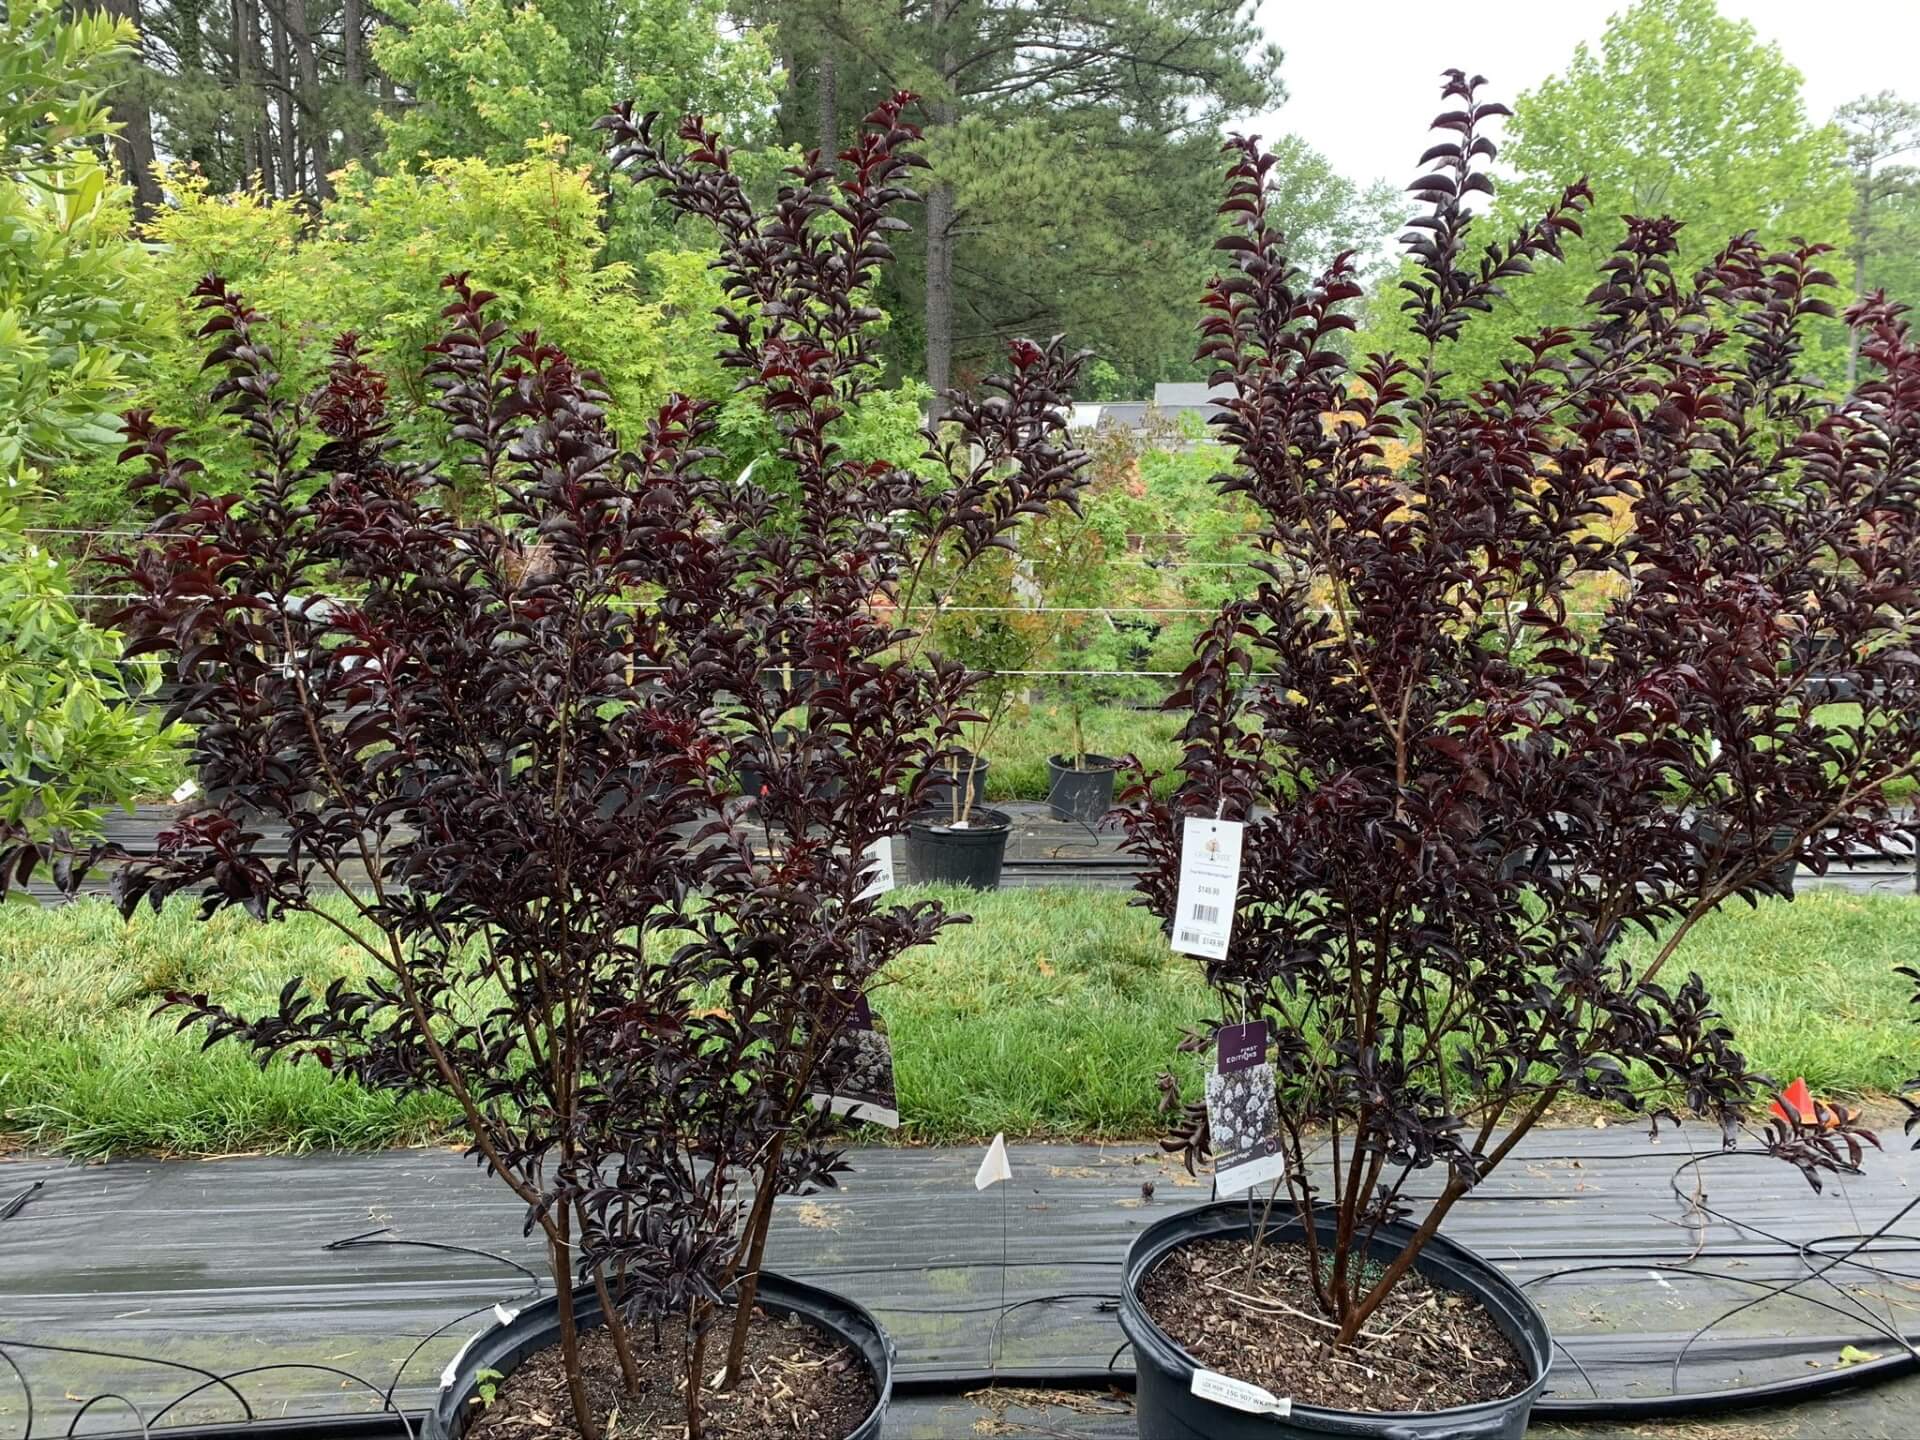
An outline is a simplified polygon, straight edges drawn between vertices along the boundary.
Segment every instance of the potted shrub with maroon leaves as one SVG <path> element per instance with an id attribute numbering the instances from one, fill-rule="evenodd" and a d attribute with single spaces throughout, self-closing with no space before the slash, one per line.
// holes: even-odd
<path id="1" fill-rule="evenodd" d="M 615 161 L 715 228 L 731 308 L 719 314 L 720 351 L 782 438 L 768 477 L 715 473 L 714 406 L 673 396 L 634 438 L 611 433 L 599 380 L 534 334 L 510 335 L 495 296 L 451 276 L 444 337 L 430 348 L 446 449 L 412 454 L 395 439 L 384 383 L 347 336 L 314 394 L 288 394 L 255 310 L 217 278 L 199 287 L 217 402 L 256 455 L 246 494 L 209 494 L 174 428 L 132 413 L 126 453 L 154 515 L 143 546 L 119 561 L 135 597 L 118 617 L 132 652 L 174 660 L 182 681 L 173 709 L 196 727 L 195 759 L 222 790 L 161 835 L 157 857 L 121 864 L 113 883 L 123 909 L 191 892 L 202 909 L 319 916 L 365 961 L 365 978 L 312 991 L 295 978 L 270 1014 L 238 1015 L 205 993 L 166 996 L 181 1025 L 368 1086 L 448 1093 L 461 1108 L 475 1160 L 518 1195 L 549 1256 L 552 1292 L 471 1344 L 426 1420 L 429 1434 L 494 1438 L 626 1436 L 876 1436 L 891 1384 L 892 1345 L 861 1306 L 762 1269 L 776 1198 L 835 1183 L 845 1124 L 892 1110 L 891 1073 L 864 991 L 888 962 L 958 919 L 936 903 L 886 900 L 881 847 L 919 803 L 916 788 L 959 733 L 978 674 L 919 648 L 898 619 L 911 575 L 965 566 L 1031 516 L 1073 500 L 1081 460 L 1065 439 L 1064 410 L 1078 358 L 1020 341 L 984 400 L 955 396 L 918 469 L 848 459 L 834 435 L 880 379 L 866 295 L 887 260 L 915 157 L 902 94 L 876 109 L 837 168 L 810 156 L 762 210 L 749 199 L 718 136 L 694 120 L 668 138 L 622 109 L 607 117 Z M 47 860 L 70 885 L 90 864 L 8 835 L 7 872 L 23 876 Z M 772 664 L 804 679 L 804 697 L 762 681 Z M 735 779 L 749 765 L 763 778 L 750 804 Z"/>
<path id="2" fill-rule="evenodd" d="M 1311 278 L 1294 268 L 1267 205 L 1268 157 L 1250 140 L 1230 144 L 1224 272 L 1206 291 L 1200 355 L 1227 393 L 1218 425 L 1235 463 L 1218 483 L 1264 513 L 1261 583 L 1222 608 L 1169 704 L 1186 713 L 1178 787 L 1162 802 L 1136 781 L 1128 798 L 1129 845 L 1147 863 L 1138 898 L 1204 966 L 1219 1013 L 1182 1046 L 1204 1057 L 1205 1096 L 1162 1082 L 1189 1165 L 1212 1156 L 1224 1201 L 1150 1226 L 1129 1252 L 1121 1318 L 1136 1351 L 1142 1436 L 1520 1435 L 1550 1359 L 1545 1323 L 1514 1284 L 1440 1232 L 1449 1213 L 1565 1097 L 1612 1103 L 1661 1121 L 1696 1116 L 1807 1174 L 1857 1165 L 1870 1136 L 1847 1110 L 1768 1106 L 1775 1087 L 1751 1070 L 1683 952 L 1690 929 L 1719 905 L 1776 891 L 1782 855 L 1817 872 L 1851 847 L 1884 848 L 1892 830 L 1886 787 L 1913 773 L 1920 747 L 1915 571 L 1920 564 L 1920 354 L 1897 307 L 1869 298 L 1848 315 L 1874 372 L 1843 402 L 1800 377 L 1804 334 L 1830 308 L 1819 246 L 1771 250 L 1743 235 L 1696 269 L 1678 265 L 1673 221 L 1633 218 L 1574 324 L 1515 340 L 1499 379 L 1465 395 L 1448 386 L 1449 353 L 1469 317 L 1497 305 L 1502 281 L 1555 258 L 1589 199 L 1576 182 L 1540 220 L 1484 243 L 1464 201 L 1491 191 L 1482 82 L 1450 71 L 1401 284 L 1420 347 L 1408 357 L 1346 357 L 1336 342 L 1360 293 L 1349 257 Z M 1854 705 L 1826 704 L 1838 677 Z"/>

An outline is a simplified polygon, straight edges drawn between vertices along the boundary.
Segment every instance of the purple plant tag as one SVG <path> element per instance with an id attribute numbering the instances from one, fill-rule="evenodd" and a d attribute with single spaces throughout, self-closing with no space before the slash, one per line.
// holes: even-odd
<path id="1" fill-rule="evenodd" d="M 1266 1062 L 1269 1037 L 1269 1023 L 1262 1020 L 1222 1028 L 1217 1035 L 1217 1071 L 1223 1074 L 1238 1072 Z"/>

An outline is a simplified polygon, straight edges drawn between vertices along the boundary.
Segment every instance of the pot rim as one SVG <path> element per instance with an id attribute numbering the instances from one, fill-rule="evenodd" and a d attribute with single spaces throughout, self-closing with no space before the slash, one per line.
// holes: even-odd
<path id="1" fill-rule="evenodd" d="M 1093 752 L 1086 752 L 1083 758 L 1089 763 L 1082 767 L 1075 767 L 1065 755 L 1053 754 L 1048 757 L 1048 764 L 1059 771 L 1070 774 L 1110 774 L 1123 770 L 1126 763 L 1123 759 Z"/>
<path id="2" fill-rule="evenodd" d="M 852 1347 L 865 1363 L 876 1390 L 875 1403 L 848 1435 L 878 1435 L 891 1402 L 899 1349 L 893 1337 L 862 1302 L 804 1281 L 762 1270 L 756 1305 L 800 1315 Z M 520 1325 L 530 1329 L 557 1308 L 557 1296 L 548 1292 L 511 1313 L 503 1325 L 496 1316 L 494 1323 L 475 1333 L 457 1352 L 425 1417 L 433 1428 L 421 1431 L 422 1436 L 450 1434 L 445 1426 L 462 1412 L 462 1379 L 477 1380 L 478 1370 L 465 1377 L 454 1372 L 486 1341 Z M 575 1287 L 576 1314 L 586 1329 L 598 1324 L 600 1307 L 597 1286 L 590 1280 Z M 867 1327 L 878 1340 L 884 1363 L 876 1363 L 858 1337 L 833 1320 L 837 1310 Z"/>
<path id="3" fill-rule="evenodd" d="M 1200 1240 L 1220 1237 L 1206 1230 L 1185 1233 L 1196 1224 L 1224 1233 L 1251 1231 L 1243 1198 L 1210 1202 L 1165 1216 L 1143 1229 L 1130 1243 L 1125 1264 L 1121 1327 L 1137 1350 L 1150 1340 L 1158 1361 L 1188 1383 L 1200 1364 L 1160 1327 L 1139 1298 L 1139 1288 L 1147 1273 L 1171 1251 Z M 1421 1254 L 1446 1256 L 1482 1268 L 1499 1279 L 1546 1340 L 1544 1346 L 1516 1345 L 1534 1373 L 1531 1384 L 1506 1396 L 1443 1409 L 1419 1411 L 1352 1411 L 1295 1402 L 1290 1408 L 1293 1418 L 1332 1425 L 1357 1419 L 1365 1422 L 1390 1423 L 1400 1417 L 1467 1422 L 1490 1416 L 1520 1401 L 1537 1400 L 1551 1372 L 1553 1352 L 1550 1327 L 1529 1294 L 1494 1264 L 1458 1242 L 1437 1233 L 1424 1246 Z M 1413 1230 L 1406 1222 L 1391 1221 L 1381 1224 L 1375 1238 Z M 1290 1207 L 1284 1219 L 1273 1222 L 1269 1232 L 1303 1222 Z M 1234 1224 L 1217 1224 L 1219 1220 L 1238 1221 Z"/>
<path id="4" fill-rule="evenodd" d="M 970 808 L 968 825 L 963 829 L 957 829 L 942 817 L 950 816 L 950 810 L 944 806 L 916 811 L 907 817 L 906 822 L 909 832 L 948 838 L 998 834 L 1012 830 L 1012 817 L 1006 812 L 990 807 L 975 805 Z M 985 824 L 976 823 L 983 818 L 990 822 Z"/>

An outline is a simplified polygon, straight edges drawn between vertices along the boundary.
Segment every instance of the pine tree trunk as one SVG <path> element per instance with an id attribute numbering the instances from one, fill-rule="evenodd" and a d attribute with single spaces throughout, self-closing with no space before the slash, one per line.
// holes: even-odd
<path id="1" fill-rule="evenodd" d="M 343 73 L 346 84 L 357 94 L 364 89 L 366 83 L 364 41 L 363 35 L 365 10 L 363 0 L 343 0 L 342 16 Z"/>
<path id="2" fill-rule="evenodd" d="M 930 418 L 939 419 L 947 409 L 944 394 L 951 384 L 953 288 L 952 244 L 955 213 L 954 189 L 950 181 L 936 175 L 927 196 L 925 312 L 926 378 L 935 395 L 930 404 Z M 957 120 L 957 105 L 950 87 L 956 61 L 945 31 L 955 0 L 935 0 L 929 13 L 939 60 L 942 90 L 929 107 L 935 127 L 950 126 Z"/>
<path id="3" fill-rule="evenodd" d="M 243 175 L 247 184 L 257 179 L 264 192 L 273 193 L 269 154 L 265 138 L 264 99 L 260 90 L 260 47 L 257 12 L 251 0 L 232 0 L 231 9 L 233 72 L 237 99 L 234 122 L 241 146 Z"/>
<path id="4" fill-rule="evenodd" d="M 134 194 L 134 212 L 137 220 L 145 221 L 160 207 L 163 199 L 156 172 L 151 115 L 148 105 L 123 86 L 114 91 L 110 109 L 111 117 L 122 127 L 111 142 L 111 151 Z M 142 18 L 139 0 L 105 0 L 106 13 L 140 25 Z M 131 64 L 143 65 L 137 50 Z"/>
<path id="5" fill-rule="evenodd" d="M 817 67 L 818 141 L 822 161 L 832 167 L 839 152 L 837 65 L 835 56 L 829 50 L 821 54 Z"/>
<path id="6" fill-rule="evenodd" d="M 1866 293 L 1867 272 L 1874 199 L 1872 166 L 1869 162 L 1861 189 L 1862 197 L 1855 229 L 1853 291 L 1856 301 Z M 1846 394 L 1852 395 L 1857 378 L 1860 336 L 1859 331 L 1849 325 L 1847 335 L 1847 357 L 1845 377 Z"/>
<path id="7" fill-rule="evenodd" d="M 284 15 L 270 3 L 264 6 L 270 43 L 273 106 L 277 121 L 278 168 L 282 195 L 292 197 L 303 189 L 295 120 L 291 56 Z"/>
<path id="8" fill-rule="evenodd" d="M 366 88 L 364 37 L 364 0 L 342 0 L 342 75 L 351 111 L 343 117 L 342 130 L 348 157 L 358 160 L 366 159 L 367 148 L 362 126 Z"/>
<path id="9" fill-rule="evenodd" d="M 954 188 L 945 180 L 935 180 L 927 196 L 925 329 L 926 333 L 926 379 L 934 394 L 930 409 L 936 418 L 946 413 L 945 393 L 951 384 L 952 332 L 952 227 L 954 212 Z"/>
<path id="10" fill-rule="evenodd" d="M 333 190 L 329 176 L 332 166 L 329 132 L 320 85 L 316 49 L 309 22 L 305 0 L 285 0 L 285 30 L 296 89 L 295 113 L 299 115 L 298 138 L 310 160 L 311 196 L 318 203 L 332 198 Z"/>

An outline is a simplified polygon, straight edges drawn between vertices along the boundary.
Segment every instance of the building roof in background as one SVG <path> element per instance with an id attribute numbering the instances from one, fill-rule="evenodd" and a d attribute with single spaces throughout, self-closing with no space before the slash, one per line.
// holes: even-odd
<path id="1" fill-rule="evenodd" d="M 1205 382 L 1160 382 L 1155 384 L 1152 403 L 1161 410 L 1204 409 L 1210 411 L 1231 394 L 1230 388 L 1224 385 L 1212 386 Z"/>
<path id="2" fill-rule="evenodd" d="M 1190 414 L 1204 421 L 1219 411 L 1218 403 L 1227 393 L 1226 387 L 1211 387 L 1203 382 L 1161 382 L 1156 384 L 1151 401 L 1123 401 L 1074 404 L 1069 426 L 1077 431 L 1109 426 L 1138 433 L 1145 431 L 1151 421 L 1174 425 Z"/>

